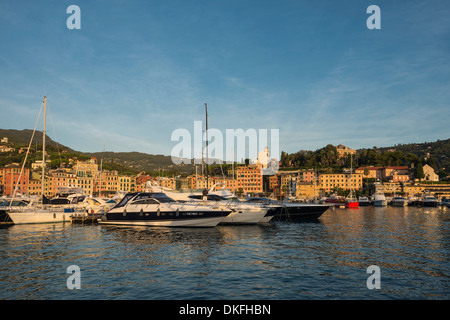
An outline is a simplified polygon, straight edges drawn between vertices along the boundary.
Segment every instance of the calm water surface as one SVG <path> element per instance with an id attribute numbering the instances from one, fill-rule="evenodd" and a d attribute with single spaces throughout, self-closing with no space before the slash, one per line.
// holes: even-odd
<path id="1" fill-rule="evenodd" d="M 269 299 L 278 300 L 319 299 L 428 299 L 445 300 L 450 298 L 450 210 L 446 208 L 383 208 L 363 207 L 358 209 L 329 209 L 318 222 L 306 223 L 279 222 L 253 226 L 226 226 L 203 229 L 179 229 L 60 224 L 16 225 L 0 228 L 0 299 L 165 299 L 169 300 L 182 299 Z M 76 265 L 81 269 L 81 290 L 67 289 L 67 266 Z M 366 268 L 376 264 L 381 270 L 381 289 L 368 290 L 366 283 L 369 275 Z"/>

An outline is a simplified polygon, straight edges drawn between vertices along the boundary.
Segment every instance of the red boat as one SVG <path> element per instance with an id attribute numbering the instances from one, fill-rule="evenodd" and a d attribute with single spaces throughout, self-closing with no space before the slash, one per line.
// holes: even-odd
<path id="1" fill-rule="evenodd" d="M 359 201 L 356 199 L 352 198 L 349 198 L 345 199 L 345 202 L 346 208 L 359 208 Z"/>
<path id="2" fill-rule="evenodd" d="M 326 199 L 325 203 L 331 206 L 337 207 L 354 208 L 359 208 L 359 203 L 357 199 L 351 198 L 347 198 L 340 196 L 332 195 L 331 197 Z"/>

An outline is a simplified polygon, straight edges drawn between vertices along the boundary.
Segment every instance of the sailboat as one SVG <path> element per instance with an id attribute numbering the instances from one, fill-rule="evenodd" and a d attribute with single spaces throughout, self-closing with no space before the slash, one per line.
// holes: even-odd
<path id="1" fill-rule="evenodd" d="M 346 198 L 345 203 L 346 208 L 359 208 L 359 201 L 355 198 L 353 197 L 352 178 L 352 154 L 351 156 L 351 161 L 350 180 L 350 193 L 348 197 Z"/>
<path id="2" fill-rule="evenodd" d="M 27 206 L 23 207 L 10 207 L 6 210 L 5 210 L 14 224 L 48 223 L 69 221 L 73 211 L 68 208 L 54 207 L 46 206 L 43 201 L 45 186 L 45 170 L 46 156 L 45 152 L 46 134 L 46 111 L 47 99 L 44 95 L 43 108 L 44 106 L 43 131 L 43 144 L 42 177 L 42 195 L 40 203 L 32 202 Z M 27 158 L 37 125 L 42 110 L 42 106 L 32 135 L 25 159 L 21 170 L 20 177 L 21 177 Z M 13 197 L 15 196 L 16 190 L 14 190 Z"/>

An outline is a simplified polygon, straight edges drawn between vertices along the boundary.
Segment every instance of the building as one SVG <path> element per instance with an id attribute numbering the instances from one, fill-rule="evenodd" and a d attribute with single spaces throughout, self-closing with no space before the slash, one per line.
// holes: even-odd
<path id="1" fill-rule="evenodd" d="M 17 192 L 23 194 L 27 194 L 29 190 L 29 185 L 30 171 L 28 168 L 24 168 L 22 175 L 20 175 L 21 171 L 21 167 L 18 165 L 9 165 L 4 168 L 0 168 L 0 188 L 3 192 L 3 195 L 10 196 L 13 194 L 15 188 L 17 187 Z"/>
<path id="2" fill-rule="evenodd" d="M 337 147 L 336 145 L 336 150 L 338 154 L 339 159 L 340 158 L 344 156 L 349 155 L 349 154 L 354 155 L 356 154 L 356 150 L 354 149 L 352 149 L 341 144 L 340 143 Z"/>
<path id="3" fill-rule="evenodd" d="M 238 166 L 236 169 L 236 191 L 245 193 L 243 194 L 252 193 L 263 193 L 263 180 L 260 167 L 256 165 L 249 165 L 247 166 Z"/>
<path id="4" fill-rule="evenodd" d="M 295 194 L 298 199 L 312 200 L 320 198 L 320 188 L 313 183 L 309 182 L 298 182 L 296 186 L 296 192 Z"/>
<path id="5" fill-rule="evenodd" d="M 372 167 L 368 166 L 370 167 L 360 167 L 354 170 L 356 174 L 361 174 L 363 178 L 372 178 L 381 180 L 383 175 L 383 167 Z"/>
<path id="6" fill-rule="evenodd" d="M 427 164 L 423 166 L 423 172 L 425 177 L 424 178 L 425 181 L 439 181 L 439 177 L 435 172 L 433 168 Z"/>
<path id="7" fill-rule="evenodd" d="M 385 166 L 387 167 L 383 167 L 382 176 L 382 178 L 392 179 L 393 176 L 400 175 L 409 175 L 409 167 L 407 166 Z"/>
<path id="8" fill-rule="evenodd" d="M 97 159 L 93 156 L 90 160 L 86 161 L 77 161 L 75 167 L 76 175 L 79 177 L 87 177 L 85 176 L 92 177 L 97 177 L 99 173 L 98 168 Z"/>
<path id="9" fill-rule="evenodd" d="M 319 184 L 320 188 L 327 192 L 332 192 L 337 189 L 350 190 L 361 190 L 363 185 L 362 184 L 362 174 L 357 173 L 353 174 L 345 173 L 339 174 L 319 174 Z"/>

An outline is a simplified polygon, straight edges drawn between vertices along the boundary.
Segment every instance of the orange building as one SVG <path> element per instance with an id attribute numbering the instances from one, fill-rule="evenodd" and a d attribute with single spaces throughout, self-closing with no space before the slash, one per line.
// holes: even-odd
<path id="1" fill-rule="evenodd" d="M 4 168 L 0 168 L 0 184 L 2 187 L 3 195 L 10 196 L 12 195 L 17 184 L 17 192 L 24 194 L 28 193 L 30 173 L 30 171 L 28 168 L 24 168 L 24 172 L 20 178 L 21 167 L 16 165 L 11 165 Z"/>
<path id="2" fill-rule="evenodd" d="M 246 166 L 241 166 L 237 167 L 236 172 L 236 181 L 237 179 L 236 188 L 237 192 L 241 191 L 244 193 L 258 193 L 263 192 L 263 180 L 261 172 L 261 168 L 255 165 L 250 165 Z"/>

